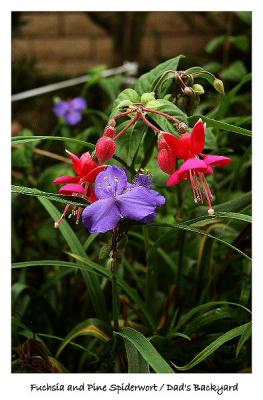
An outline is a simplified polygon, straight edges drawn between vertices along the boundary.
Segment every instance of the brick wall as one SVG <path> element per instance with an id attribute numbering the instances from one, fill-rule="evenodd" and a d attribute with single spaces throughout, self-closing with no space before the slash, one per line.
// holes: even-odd
<path id="1" fill-rule="evenodd" d="M 22 17 L 27 23 L 21 27 L 19 35 L 14 36 L 12 50 L 14 60 L 21 56 L 37 59 L 39 69 L 47 74 L 60 73 L 71 75 L 84 73 L 86 69 L 99 64 L 111 65 L 112 57 L 112 40 L 105 30 L 97 25 L 83 12 L 25 12 Z M 160 12 L 150 12 L 147 17 L 140 60 L 141 65 L 147 64 L 152 65 L 166 58 L 172 57 L 180 53 L 188 55 L 198 54 L 212 37 L 218 34 L 218 29 L 212 22 L 206 21 L 200 13 Z"/>

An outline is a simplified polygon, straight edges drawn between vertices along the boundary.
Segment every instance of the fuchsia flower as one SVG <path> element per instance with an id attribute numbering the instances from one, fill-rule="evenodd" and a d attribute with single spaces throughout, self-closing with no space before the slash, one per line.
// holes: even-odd
<path id="1" fill-rule="evenodd" d="M 167 186 L 171 186 L 179 184 L 183 180 L 188 180 L 191 182 L 195 203 L 199 202 L 203 203 L 205 197 L 208 205 L 208 213 L 213 216 L 214 212 L 212 204 L 214 197 L 206 180 L 205 176 L 213 173 L 213 168 L 217 166 L 223 167 L 227 165 L 231 162 L 230 158 L 224 156 L 212 155 L 207 155 L 202 153 L 205 143 L 205 133 L 206 125 L 200 118 L 193 128 L 192 133 L 185 133 L 178 138 L 169 133 L 163 133 L 162 136 L 167 143 L 170 154 L 184 160 L 183 164 L 174 172 L 170 176 L 167 182 Z"/>
<path id="2" fill-rule="evenodd" d="M 84 152 L 80 158 L 74 154 L 66 150 L 67 154 L 71 159 L 76 176 L 61 176 L 55 179 L 52 183 L 57 184 L 66 184 L 59 189 L 59 194 L 71 196 L 80 196 L 86 199 L 90 202 L 97 200 L 96 196 L 94 192 L 93 185 L 98 174 L 104 170 L 107 166 L 102 164 L 101 166 L 96 163 L 88 152 Z M 71 215 L 76 215 L 77 217 L 76 223 L 78 223 L 83 209 L 82 207 L 74 207 Z M 70 206 L 67 205 L 64 210 L 59 220 L 56 222 L 55 227 L 58 227 L 64 217 L 65 217 Z"/>

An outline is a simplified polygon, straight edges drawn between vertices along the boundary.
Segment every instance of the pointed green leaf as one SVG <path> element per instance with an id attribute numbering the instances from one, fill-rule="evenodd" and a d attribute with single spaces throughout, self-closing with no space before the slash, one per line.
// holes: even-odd
<path id="1" fill-rule="evenodd" d="M 130 327 L 126 327 L 121 330 L 121 332 L 115 332 L 115 334 L 119 335 L 125 340 L 129 341 L 136 349 L 141 355 L 148 364 L 152 367 L 155 372 L 162 373 L 174 373 L 173 369 L 169 365 L 161 355 L 154 347 L 147 338 L 144 337 L 141 333 Z"/>

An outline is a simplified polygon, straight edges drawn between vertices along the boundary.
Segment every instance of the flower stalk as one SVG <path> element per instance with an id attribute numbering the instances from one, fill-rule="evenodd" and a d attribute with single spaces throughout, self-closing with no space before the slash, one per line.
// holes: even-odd
<path id="1" fill-rule="evenodd" d="M 119 331 L 119 297 L 117 281 L 117 250 L 119 225 L 113 230 L 112 241 L 111 251 L 112 253 L 111 261 L 112 283 L 112 316 L 114 329 L 115 331 Z"/>

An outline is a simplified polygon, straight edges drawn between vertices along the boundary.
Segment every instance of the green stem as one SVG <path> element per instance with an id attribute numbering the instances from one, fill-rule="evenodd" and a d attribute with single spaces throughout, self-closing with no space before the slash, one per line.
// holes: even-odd
<path id="1" fill-rule="evenodd" d="M 151 91 L 156 92 L 158 88 L 162 82 L 164 78 L 165 78 L 168 73 L 173 73 L 174 75 L 175 71 L 173 70 L 168 70 L 164 72 L 159 79 L 153 88 L 153 90 Z"/>
<path id="2" fill-rule="evenodd" d="M 114 327 L 114 331 L 119 331 L 119 296 L 117 282 L 116 278 L 117 266 L 117 252 L 118 230 L 118 226 L 117 228 L 113 230 L 112 245 L 112 260 L 111 264 L 112 280 L 112 315 Z"/>
<path id="3" fill-rule="evenodd" d="M 146 293 L 145 298 L 147 307 L 149 307 L 151 303 L 152 287 L 152 269 L 148 261 L 148 256 L 150 244 L 149 233 L 147 227 L 148 226 L 143 226 L 144 245 L 146 258 L 147 273 L 146 278 Z"/>

